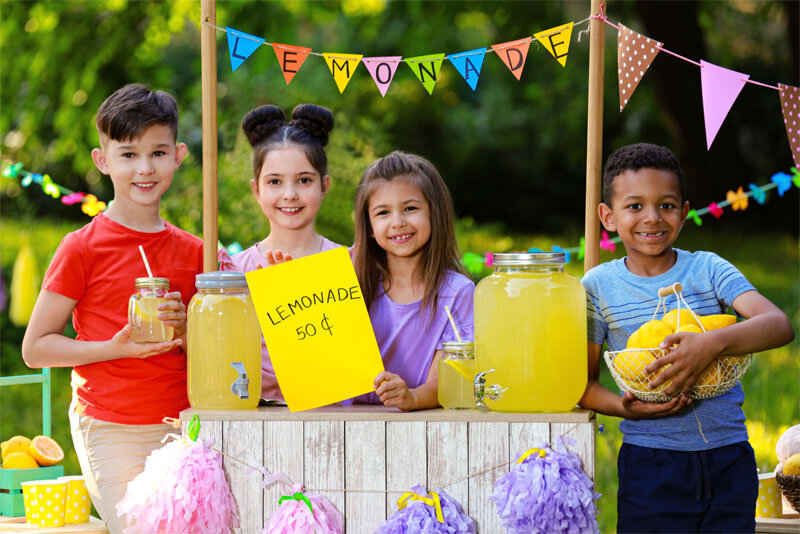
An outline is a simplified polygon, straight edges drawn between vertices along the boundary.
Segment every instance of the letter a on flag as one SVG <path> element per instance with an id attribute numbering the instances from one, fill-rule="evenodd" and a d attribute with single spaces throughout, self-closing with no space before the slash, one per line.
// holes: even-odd
<path id="1" fill-rule="evenodd" d="M 709 150 L 712 143 L 729 111 L 749 77 L 749 75 L 730 70 L 701 60 L 701 84 L 707 144 Z"/>
<path id="2" fill-rule="evenodd" d="M 556 59 L 562 66 L 565 66 L 574 22 L 570 22 L 563 25 L 539 32 L 533 35 Z"/>
<path id="3" fill-rule="evenodd" d="M 323 53 L 326 62 L 341 93 L 343 92 L 353 75 L 363 55 L 355 54 L 329 53 Z"/>
<path id="4" fill-rule="evenodd" d="M 474 92 L 481 72 L 482 65 L 487 48 L 485 47 L 479 49 L 448 55 L 446 56 L 470 86 Z"/>
<path id="5" fill-rule="evenodd" d="M 232 71 L 235 71 L 266 39 L 242 32 L 226 26 L 226 28 Z"/>
<path id="6" fill-rule="evenodd" d="M 401 60 L 403 56 L 388 56 L 384 57 L 373 57 L 363 58 L 362 61 L 376 84 L 382 96 L 386 96 L 385 95 Z"/>
<path id="7" fill-rule="evenodd" d="M 514 41 L 493 45 L 492 48 L 503 62 L 517 79 L 520 81 L 532 37 L 527 37 Z"/>
<path id="8" fill-rule="evenodd" d="M 311 48 L 277 43 L 273 43 L 273 48 L 275 52 L 287 85 L 290 83 L 311 51 Z"/>
<path id="9" fill-rule="evenodd" d="M 407 58 L 405 60 L 415 75 L 421 82 L 427 91 L 431 94 L 438 79 L 442 63 L 445 57 L 445 53 L 439 53 Z"/>

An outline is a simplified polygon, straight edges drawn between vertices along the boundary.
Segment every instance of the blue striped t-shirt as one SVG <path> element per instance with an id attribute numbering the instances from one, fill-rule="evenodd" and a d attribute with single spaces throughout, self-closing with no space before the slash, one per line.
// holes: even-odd
<path id="1" fill-rule="evenodd" d="M 755 289 L 736 267 L 716 254 L 704 251 L 692 252 L 674 249 L 678 255 L 676 263 L 670 270 L 657 276 L 649 277 L 635 275 L 627 269 L 624 258 L 602 264 L 588 271 L 582 280 L 587 293 L 588 341 L 599 344 L 608 343 L 610 351 L 624 349 L 629 336 L 644 323 L 652 318 L 658 302 L 658 289 L 680 281 L 685 301 L 699 315 L 722 314 L 740 294 Z M 685 451 L 705 450 L 748 440 L 743 410 L 744 394 L 740 383 L 722 395 L 711 399 L 696 400 L 679 414 L 663 418 L 634 421 L 625 419 L 620 425 L 624 443 L 647 447 Z M 676 297 L 672 294 L 666 298 L 667 310 L 676 308 Z M 708 444 L 703 440 L 698 427 L 698 417 Z M 658 319 L 663 314 L 659 309 Z"/>

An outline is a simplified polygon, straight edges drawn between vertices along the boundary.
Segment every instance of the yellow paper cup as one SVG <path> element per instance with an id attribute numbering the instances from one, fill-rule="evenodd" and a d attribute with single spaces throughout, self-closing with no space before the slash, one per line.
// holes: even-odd
<path id="1" fill-rule="evenodd" d="M 768 473 L 764 474 L 759 474 L 758 496 L 756 506 L 755 517 L 760 518 L 778 518 L 782 516 L 781 495 L 774 473 Z"/>
<path id="2" fill-rule="evenodd" d="M 65 510 L 65 524 L 75 524 L 88 522 L 90 517 L 91 503 L 88 492 L 86 488 L 83 476 L 62 476 L 57 479 L 61 482 L 67 482 Z"/>
<path id="3" fill-rule="evenodd" d="M 67 483 L 59 480 L 40 480 L 36 481 L 21 482 L 25 507 L 27 522 L 42 527 L 59 527 L 64 525 L 66 494 Z"/>

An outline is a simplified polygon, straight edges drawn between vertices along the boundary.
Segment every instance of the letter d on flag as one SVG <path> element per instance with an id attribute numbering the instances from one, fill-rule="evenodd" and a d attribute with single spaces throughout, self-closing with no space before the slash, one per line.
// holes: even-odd
<path id="1" fill-rule="evenodd" d="M 265 39 L 242 32 L 226 26 L 232 71 L 235 71 L 265 40 Z"/>

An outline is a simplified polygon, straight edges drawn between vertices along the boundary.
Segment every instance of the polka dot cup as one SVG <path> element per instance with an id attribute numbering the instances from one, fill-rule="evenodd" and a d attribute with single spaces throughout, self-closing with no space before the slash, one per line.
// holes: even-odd
<path id="1" fill-rule="evenodd" d="M 86 488 L 83 476 L 64 476 L 57 479 L 68 484 L 67 489 L 65 520 L 65 524 L 75 524 L 88 522 L 90 517 L 91 503 L 88 492 Z"/>
<path id="2" fill-rule="evenodd" d="M 759 474 L 758 496 L 756 506 L 755 517 L 760 518 L 778 518 L 782 516 L 782 510 L 781 493 L 778 487 L 774 472 L 765 474 Z"/>
<path id="3" fill-rule="evenodd" d="M 21 482 L 27 523 L 42 527 L 59 527 L 65 525 L 65 508 L 67 483 L 59 480 L 38 480 L 38 481 Z"/>

